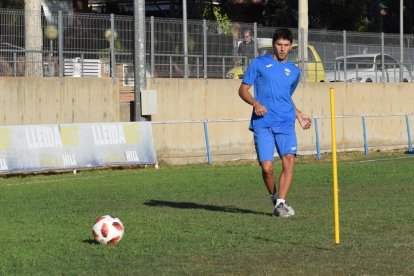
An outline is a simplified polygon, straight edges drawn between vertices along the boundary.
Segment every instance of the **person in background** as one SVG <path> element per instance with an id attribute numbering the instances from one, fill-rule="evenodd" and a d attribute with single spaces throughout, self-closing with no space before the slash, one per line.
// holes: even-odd
<path id="1" fill-rule="evenodd" d="M 262 172 L 262 177 L 274 205 L 273 214 L 279 217 L 289 217 L 295 214 L 293 207 L 286 203 L 286 199 L 293 180 L 295 160 L 297 153 L 297 141 L 295 129 L 296 118 L 303 129 L 310 129 L 312 120 L 295 107 L 292 96 L 300 80 L 300 70 L 294 63 L 288 60 L 288 55 L 292 47 L 293 36 L 291 30 L 282 28 L 275 31 L 272 42 L 274 53 L 254 58 L 246 72 L 239 89 L 239 95 L 244 101 L 252 106 L 253 110 L 249 128 L 254 134 L 254 139 L 257 156 Z M 275 186 L 274 165 L 274 155 L 275 147 L 282 162 L 282 168 L 278 183 L 278 194 Z M 254 85 L 254 97 L 248 90 Z"/>
<path id="2" fill-rule="evenodd" d="M 238 56 L 241 57 L 241 62 L 240 60 L 241 65 L 245 67 L 246 69 L 250 62 L 255 56 L 254 47 L 254 42 L 252 38 L 252 35 L 251 30 L 248 29 L 244 31 L 244 41 L 241 42 L 238 48 Z"/>

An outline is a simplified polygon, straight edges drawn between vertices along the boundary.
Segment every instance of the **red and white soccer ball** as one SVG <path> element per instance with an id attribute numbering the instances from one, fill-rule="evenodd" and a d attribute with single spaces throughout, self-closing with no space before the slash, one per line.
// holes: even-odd
<path id="1" fill-rule="evenodd" d="M 92 233 L 96 241 L 102 244 L 115 244 L 119 242 L 122 238 L 124 233 L 124 227 L 120 219 L 114 216 L 110 215 L 105 215 L 98 218 L 95 222 L 92 228 Z"/>

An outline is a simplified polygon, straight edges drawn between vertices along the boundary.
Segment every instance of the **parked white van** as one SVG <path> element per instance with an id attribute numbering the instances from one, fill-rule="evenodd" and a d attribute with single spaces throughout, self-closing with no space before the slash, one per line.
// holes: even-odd
<path id="1" fill-rule="evenodd" d="M 382 58 L 381 53 L 376 53 L 372 54 L 350 55 L 346 57 L 346 78 L 347 82 L 412 82 L 411 72 L 403 65 L 401 69 L 399 64 L 394 58 L 387 54 L 384 54 L 384 65 L 382 62 Z M 335 63 L 326 72 L 327 81 L 332 82 L 341 82 L 345 81 L 344 66 L 344 57 L 342 56 L 335 59 Z M 400 72 L 402 68 L 402 77 L 400 80 Z"/>

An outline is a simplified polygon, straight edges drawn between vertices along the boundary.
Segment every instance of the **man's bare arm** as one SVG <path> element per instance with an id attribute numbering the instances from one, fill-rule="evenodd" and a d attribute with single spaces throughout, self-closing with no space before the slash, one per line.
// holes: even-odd
<path id="1" fill-rule="evenodd" d="M 250 92 L 249 93 L 250 86 L 244 83 L 243 82 L 240 86 L 239 90 L 238 92 L 240 97 L 247 103 L 253 106 L 255 114 L 259 116 L 262 116 L 266 114 L 267 113 L 267 109 L 261 104 L 257 101 L 256 101 Z"/>
<path id="2" fill-rule="evenodd" d="M 310 117 L 304 114 L 298 109 L 297 109 L 295 105 L 296 118 L 297 116 L 298 121 L 303 129 L 305 130 L 310 128 L 312 124 L 312 121 Z"/>

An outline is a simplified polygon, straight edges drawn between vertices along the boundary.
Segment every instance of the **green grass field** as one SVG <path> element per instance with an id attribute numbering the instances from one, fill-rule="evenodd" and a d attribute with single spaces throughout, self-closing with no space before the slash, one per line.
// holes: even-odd
<path id="1" fill-rule="evenodd" d="M 278 218 L 271 216 L 272 207 L 256 163 L 233 163 L 210 166 L 206 165 L 136 169 L 113 169 L 48 175 L 17 176 L 0 179 L 1 228 L 0 275 L 212 275 L 412 275 L 414 271 L 414 156 L 396 152 L 391 154 L 371 154 L 368 158 L 359 153 L 354 156 L 340 155 L 338 163 L 341 246 L 334 246 L 332 164 L 326 161 L 313 161 L 314 157 L 298 157 L 294 183 L 288 201 L 295 207 L 296 215 L 291 218 Z M 92 239 L 91 230 L 94 219 L 105 214 L 114 214 L 122 220 L 126 229 L 124 239 L 114 247 L 96 244 Z M 280 162 L 276 162 L 276 171 L 280 170 Z"/>

